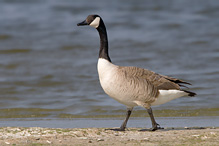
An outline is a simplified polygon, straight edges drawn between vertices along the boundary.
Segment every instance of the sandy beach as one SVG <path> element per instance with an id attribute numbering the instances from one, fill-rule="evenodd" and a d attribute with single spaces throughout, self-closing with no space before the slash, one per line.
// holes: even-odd
<path id="1" fill-rule="evenodd" d="M 138 131 L 142 129 L 134 128 L 130 128 L 123 132 L 119 131 L 114 131 L 103 128 L 74 128 L 70 129 L 56 128 L 47 128 L 31 127 L 27 128 L 17 127 L 2 127 L 0 130 L 0 145 L 11 145 L 15 146 L 20 145 L 28 146 L 32 145 L 36 146 L 41 145 L 114 145 L 118 146 L 125 145 L 178 145 L 198 145 L 196 146 L 205 145 L 218 145 L 219 141 L 219 128 L 211 127 L 206 128 L 202 127 L 198 127 L 188 128 L 187 127 L 181 128 L 167 128 L 153 132 L 149 131 Z"/>

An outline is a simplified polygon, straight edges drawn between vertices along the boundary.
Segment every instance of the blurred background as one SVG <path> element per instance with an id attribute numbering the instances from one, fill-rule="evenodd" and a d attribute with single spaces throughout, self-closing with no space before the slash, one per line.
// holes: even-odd
<path id="1" fill-rule="evenodd" d="M 209 118 L 219 115 L 219 22 L 219 1 L 215 0 L 164 0 L 140 0 L 136 1 L 128 0 L 104 0 L 100 1 L 96 0 L 91 1 L 85 0 L 76 1 L 72 0 L 0 0 L 0 120 L 3 120 L 48 119 L 96 118 L 123 117 L 127 108 L 106 95 L 103 91 L 99 83 L 96 66 L 98 57 L 99 41 L 99 36 L 95 29 L 90 27 L 77 27 L 76 24 L 86 19 L 89 14 L 99 14 L 103 19 L 106 25 L 108 33 L 110 52 L 111 58 L 114 64 L 126 66 L 136 66 L 149 69 L 158 73 L 185 80 L 193 84 L 189 89 L 199 94 L 195 97 L 183 97 L 160 106 L 154 107 L 155 116 L 162 117 L 168 117 L 209 116 Z M 140 107 L 136 107 L 132 117 L 143 117 L 148 116 L 145 110 Z"/>

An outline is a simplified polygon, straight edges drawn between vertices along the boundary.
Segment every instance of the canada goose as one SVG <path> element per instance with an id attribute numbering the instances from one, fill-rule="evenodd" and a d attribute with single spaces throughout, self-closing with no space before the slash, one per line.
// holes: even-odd
<path id="1" fill-rule="evenodd" d="M 127 110 L 126 117 L 120 128 L 114 130 L 124 131 L 126 127 L 127 123 L 132 111 L 134 106 L 141 106 L 146 108 L 151 120 L 152 124 L 152 132 L 160 128 L 160 126 L 155 120 L 152 111 L 151 106 L 163 104 L 172 100 L 178 98 L 182 96 L 194 96 L 197 94 L 192 92 L 181 89 L 180 87 L 186 87 L 181 84 L 187 84 L 191 85 L 190 83 L 174 78 L 158 74 L 149 70 L 141 68 L 136 67 L 132 67 L 118 66 L 112 63 L 108 53 L 108 44 L 107 33 L 106 28 L 103 21 L 101 17 L 97 15 L 89 15 L 83 22 L 76 24 L 79 26 L 85 25 L 89 25 L 97 29 L 99 33 L 100 39 L 100 46 L 98 63 L 97 65 L 100 83 L 105 93 L 122 104 L 127 105 Z"/>

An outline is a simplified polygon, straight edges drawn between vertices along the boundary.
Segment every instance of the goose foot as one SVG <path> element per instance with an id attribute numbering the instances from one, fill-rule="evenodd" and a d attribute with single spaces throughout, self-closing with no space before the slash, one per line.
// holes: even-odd
<path id="1" fill-rule="evenodd" d="M 150 129 L 142 129 L 138 131 L 155 131 L 161 129 L 165 129 L 162 127 L 160 127 L 160 125 L 156 123 L 156 125 L 155 125 Z"/>
<path id="2" fill-rule="evenodd" d="M 161 129 L 165 129 L 162 127 L 160 127 L 160 125 L 156 123 L 152 128 L 151 131 L 155 131 Z"/>

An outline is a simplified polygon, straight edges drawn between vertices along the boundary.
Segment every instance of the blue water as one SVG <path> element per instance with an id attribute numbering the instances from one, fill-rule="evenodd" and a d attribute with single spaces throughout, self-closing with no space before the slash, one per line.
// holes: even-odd
<path id="1" fill-rule="evenodd" d="M 97 115 L 101 114 L 110 115 L 122 115 L 125 110 L 125 106 L 120 104 L 107 96 L 103 91 L 99 83 L 96 67 L 98 57 L 99 37 L 95 29 L 88 27 L 77 27 L 76 24 L 82 21 L 90 14 L 99 14 L 103 19 L 107 27 L 110 50 L 110 55 L 113 62 L 118 65 L 129 66 L 136 66 L 149 69 L 158 73 L 182 79 L 192 83 L 190 90 L 195 92 L 199 95 L 193 98 L 183 97 L 172 101 L 166 104 L 152 108 L 155 110 L 170 109 L 175 110 L 186 109 L 190 110 L 199 109 L 219 108 L 219 40 L 219 18 L 219 1 L 215 0 L 196 0 L 192 1 L 188 0 L 148 1 L 143 0 L 133 1 L 126 1 L 122 0 L 112 1 L 90 1 L 86 0 L 74 1 L 67 0 L 63 1 L 55 0 L 1 0 L 0 5 L 0 109 L 1 110 L 0 117 L 5 119 L 16 118 L 16 115 L 21 115 L 29 117 L 42 117 L 36 113 L 28 109 L 51 109 L 50 111 L 46 111 L 44 116 L 48 118 L 59 117 L 59 114 L 82 115 Z M 15 114 L 13 109 L 20 111 Z M 141 108 L 135 108 L 138 110 L 144 110 Z"/>

